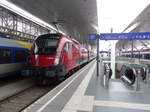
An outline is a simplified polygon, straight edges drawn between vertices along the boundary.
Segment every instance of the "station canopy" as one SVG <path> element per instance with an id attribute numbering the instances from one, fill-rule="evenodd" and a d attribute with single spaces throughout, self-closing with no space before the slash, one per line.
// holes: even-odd
<path id="1" fill-rule="evenodd" d="M 150 4 L 134 19 L 127 27 L 123 32 L 150 32 L 150 18 L 149 20 L 150 16 Z M 133 43 L 133 49 L 138 50 L 146 49 L 150 49 L 150 40 L 134 40 Z M 118 42 L 116 46 L 116 50 L 122 50 L 127 51 L 132 49 L 132 41 L 130 40 L 122 40 L 118 41 Z"/>
<path id="2" fill-rule="evenodd" d="M 50 24 L 53 25 L 52 23 L 55 22 L 61 22 L 60 26 L 59 24 L 59 29 L 67 34 L 71 35 L 72 36 L 81 42 L 87 44 L 94 44 L 93 42 L 89 40 L 88 35 L 90 33 L 97 33 L 96 28 L 98 26 L 97 13 L 97 8 L 96 0 L 7 0 L 10 2 L 29 12 L 37 17 Z"/>

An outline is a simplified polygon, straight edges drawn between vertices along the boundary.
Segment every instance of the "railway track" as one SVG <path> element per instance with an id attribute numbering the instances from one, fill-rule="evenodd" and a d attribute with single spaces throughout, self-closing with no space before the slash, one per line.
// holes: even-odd
<path id="1" fill-rule="evenodd" d="M 0 112 L 20 112 L 28 106 L 44 95 L 54 88 L 54 86 L 46 87 L 33 86 L 31 87 L 30 87 L 15 94 L 0 101 Z"/>
<path id="2" fill-rule="evenodd" d="M 20 75 L 13 75 L 15 76 L 10 76 L 2 78 L 0 78 L 0 87 L 11 84 L 12 83 L 26 79 L 28 78 L 23 77 Z"/>
<path id="3" fill-rule="evenodd" d="M 38 85 L 28 86 L 27 88 L 20 91 L 3 99 L 1 100 L 0 101 L 0 112 L 20 112 L 33 103 L 41 97 L 43 96 L 50 91 L 60 83 L 63 81 L 63 80 L 59 82 L 52 86 L 36 86 Z M 77 71 L 80 69 L 75 69 L 71 74 L 71 75 Z M 81 69 L 83 67 L 82 65 Z M 67 77 L 68 78 L 70 75 Z M 13 89 L 12 86 L 11 88 Z"/>

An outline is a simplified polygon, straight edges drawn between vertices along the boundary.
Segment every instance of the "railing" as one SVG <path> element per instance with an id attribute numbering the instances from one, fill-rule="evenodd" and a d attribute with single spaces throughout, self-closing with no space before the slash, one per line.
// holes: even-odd
<path id="1" fill-rule="evenodd" d="M 124 82 L 129 86 L 135 85 L 135 90 L 138 91 L 140 90 L 140 81 L 141 69 L 137 69 L 131 66 L 126 66 L 124 65 L 121 71 L 122 76 L 121 77 L 122 81 Z"/>

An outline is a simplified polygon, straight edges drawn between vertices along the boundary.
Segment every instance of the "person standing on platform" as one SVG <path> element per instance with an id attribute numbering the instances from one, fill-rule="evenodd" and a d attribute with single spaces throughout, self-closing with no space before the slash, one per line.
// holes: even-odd
<path id="1" fill-rule="evenodd" d="M 109 74 L 109 79 L 111 79 L 112 73 L 112 69 L 110 67 Z"/>
<path id="2" fill-rule="evenodd" d="M 108 66 L 109 64 L 109 79 L 111 79 L 112 73 L 111 64 L 109 62 Z"/>

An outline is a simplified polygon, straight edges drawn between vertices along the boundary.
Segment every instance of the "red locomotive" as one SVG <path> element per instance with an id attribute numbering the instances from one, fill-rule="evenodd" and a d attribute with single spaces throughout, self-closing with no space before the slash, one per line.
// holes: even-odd
<path id="1" fill-rule="evenodd" d="M 40 36 L 36 38 L 31 49 L 31 52 L 30 57 L 28 63 L 29 63 L 27 68 L 25 73 L 32 74 L 36 77 L 38 83 L 46 84 L 51 79 L 57 79 L 67 76 L 65 75 L 74 69 L 81 66 L 83 64 L 88 62 L 92 58 L 89 58 L 89 51 L 83 47 L 81 45 L 78 41 L 67 36 L 60 34 L 56 34 L 58 33 L 54 34 L 45 34 Z M 25 72 L 25 71 L 23 72 L 24 74 Z"/>

